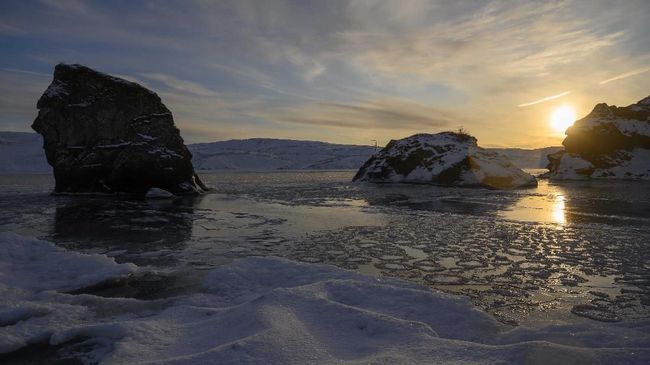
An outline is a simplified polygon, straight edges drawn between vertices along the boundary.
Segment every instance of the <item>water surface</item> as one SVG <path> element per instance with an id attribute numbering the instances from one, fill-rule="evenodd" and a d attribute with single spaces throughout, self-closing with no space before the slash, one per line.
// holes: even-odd
<path id="1" fill-rule="evenodd" d="M 47 175 L 0 176 L 0 229 L 50 240 L 70 249 L 113 255 L 117 261 L 152 267 L 165 279 L 141 279 L 127 288 L 113 289 L 110 295 L 133 295 L 144 290 L 149 297 L 178 294 L 196 287 L 207 269 L 248 255 L 273 255 L 309 262 L 323 262 L 370 274 L 405 278 L 445 291 L 469 296 L 475 304 L 506 323 L 547 323 L 555 321 L 581 321 L 590 318 L 612 321 L 650 317 L 650 185 L 642 182 L 552 182 L 541 180 L 538 188 L 512 191 L 428 186 L 350 183 L 354 171 L 287 171 L 279 172 L 203 172 L 203 180 L 214 188 L 214 193 L 171 201 L 132 201 L 116 198 L 50 196 L 53 179 Z"/>

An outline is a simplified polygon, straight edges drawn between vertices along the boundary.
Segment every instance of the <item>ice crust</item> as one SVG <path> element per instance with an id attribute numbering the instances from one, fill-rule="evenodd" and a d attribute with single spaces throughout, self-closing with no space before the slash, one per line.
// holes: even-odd
<path id="1" fill-rule="evenodd" d="M 465 298 L 434 292 L 425 287 L 394 279 L 373 278 L 326 265 L 300 263 L 278 258 L 249 257 L 212 270 L 206 276 L 200 293 L 153 301 L 64 294 L 50 289 L 72 288 L 123 275 L 135 269 L 132 265 L 117 264 L 102 255 L 85 255 L 60 249 L 49 243 L 11 234 L 2 234 L 0 238 L 3 249 L 0 270 L 2 281 L 2 306 L 0 312 L 0 353 L 6 353 L 36 342 L 48 342 L 61 347 L 59 354 L 86 362 L 110 364 L 127 363 L 201 364 L 210 363 L 290 364 L 365 363 L 593 363 L 597 362 L 642 364 L 650 361 L 650 323 L 643 321 L 633 323 L 556 325 L 539 328 L 519 327 L 514 329 L 501 325 L 487 314 L 474 308 Z M 75 271 L 89 280 L 58 279 L 37 284 L 38 276 L 16 270 L 17 263 L 40 262 L 42 271 L 34 264 L 28 269 L 43 272 L 55 270 Z M 103 275 L 86 275 L 97 268 Z M 33 288 L 46 289 L 39 293 Z"/>

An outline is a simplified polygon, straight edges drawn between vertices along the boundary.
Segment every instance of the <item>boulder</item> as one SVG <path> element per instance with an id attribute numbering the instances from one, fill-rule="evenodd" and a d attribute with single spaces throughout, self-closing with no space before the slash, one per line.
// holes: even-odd
<path id="1" fill-rule="evenodd" d="M 43 136 L 43 145 L 48 163 L 53 167 L 56 182 L 55 193 L 124 193 L 144 196 L 150 188 L 155 187 L 166 190 L 176 195 L 198 194 L 208 189 L 195 173 L 191 160 L 191 155 L 174 124 L 172 114 L 162 102 L 158 95 L 138 84 L 98 72 L 82 65 L 59 64 L 55 67 L 53 80 L 36 104 L 39 112 L 31 128 Z"/>
<path id="2" fill-rule="evenodd" d="M 634 104 L 624 107 L 610 106 L 604 103 L 597 104 L 591 113 L 578 121 L 566 131 L 566 137 L 563 142 L 564 150 L 548 155 L 549 163 L 547 167 L 550 171 L 543 176 L 553 179 L 637 179 L 650 180 L 650 96 Z"/>
<path id="3" fill-rule="evenodd" d="M 504 155 L 478 147 L 476 138 L 463 133 L 444 132 L 436 134 L 418 134 L 399 140 L 391 140 L 386 147 L 374 154 L 359 170 L 353 179 L 354 181 L 420 183 L 454 186 L 477 186 L 498 189 L 505 189 L 537 186 L 535 177 L 516 167 Z"/>

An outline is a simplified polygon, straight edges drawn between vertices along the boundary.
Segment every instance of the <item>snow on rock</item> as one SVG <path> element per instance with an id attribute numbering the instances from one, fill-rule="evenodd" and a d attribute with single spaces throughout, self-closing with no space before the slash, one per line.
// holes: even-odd
<path id="1" fill-rule="evenodd" d="M 36 341 L 45 341 L 61 347 L 59 353 L 89 363 L 121 364 L 129 363 L 192 364 L 219 363 L 277 364 L 428 363 L 619 363 L 642 364 L 650 361 L 650 322 L 622 323 L 591 323 L 533 328 L 521 327 L 513 329 L 500 324 L 487 314 L 474 308 L 466 298 L 433 292 L 429 288 L 395 279 L 374 278 L 325 265 L 299 263 L 277 258 L 249 257 L 212 270 L 205 278 L 202 292 L 158 301 L 96 297 L 87 295 L 58 294 L 45 298 L 31 298 L 33 306 L 41 306 L 60 316 L 54 319 L 39 314 L 37 310 L 16 311 L 16 318 L 29 317 L 15 324 L 0 325 L 0 352 L 6 352 Z"/>
<path id="2" fill-rule="evenodd" d="M 550 162 L 547 168 L 551 171 L 544 176 L 554 179 L 635 179 L 650 180 L 650 96 L 634 104 L 624 107 L 609 106 L 603 103 L 596 105 L 591 113 L 578 121 L 566 131 L 567 136 L 563 142 L 565 150 L 547 156 Z"/>
<path id="3" fill-rule="evenodd" d="M 464 186 L 479 186 L 502 189 L 536 186 L 536 178 L 512 164 L 507 157 L 492 151 L 487 150 L 477 146 L 477 141 L 473 136 L 451 132 L 443 132 L 436 134 L 418 134 L 399 140 L 393 140 L 384 148 L 369 159 L 359 170 L 353 180 L 357 181 L 423 183 Z"/>
<path id="4" fill-rule="evenodd" d="M 175 195 L 170 192 L 163 189 L 156 188 L 152 188 L 146 193 L 145 198 L 148 199 L 167 199 L 175 197 Z"/>

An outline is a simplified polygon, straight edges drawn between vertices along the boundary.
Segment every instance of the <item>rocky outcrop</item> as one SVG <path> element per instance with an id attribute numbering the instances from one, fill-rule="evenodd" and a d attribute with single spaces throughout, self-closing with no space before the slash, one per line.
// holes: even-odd
<path id="1" fill-rule="evenodd" d="M 359 170 L 353 180 L 356 181 L 422 183 L 455 186 L 478 186 L 499 189 L 504 189 L 537 186 L 536 178 L 514 166 L 506 157 L 495 152 L 478 147 L 476 138 L 466 134 L 449 132 L 434 134 L 418 134 L 399 140 L 391 140 L 389 144 L 370 158 Z"/>
<path id="2" fill-rule="evenodd" d="M 543 176 L 556 179 L 650 179 L 650 96 L 634 104 L 624 107 L 609 106 L 605 103 L 597 104 L 591 113 L 578 121 L 566 131 L 566 137 L 563 142 L 564 150 L 547 156 L 550 162 L 547 168 L 551 171 Z"/>
<path id="3" fill-rule="evenodd" d="M 43 145 L 48 163 L 53 167 L 56 182 L 55 193 L 124 193 L 142 196 L 151 188 L 160 188 L 177 195 L 197 194 L 207 189 L 195 173 L 191 161 L 191 156 L 174 124 L 172 115 L 157 94 L 135 83 L 95 71 L 85 66 L 60 64 L 55 67 L 53 80 L 38 102 L 39 113 L 31 127 L 43 136 Z"/>

